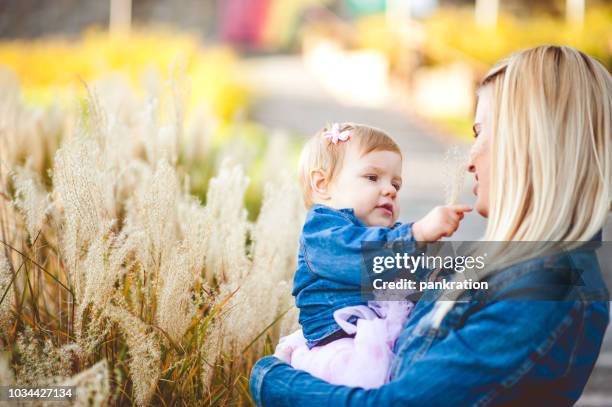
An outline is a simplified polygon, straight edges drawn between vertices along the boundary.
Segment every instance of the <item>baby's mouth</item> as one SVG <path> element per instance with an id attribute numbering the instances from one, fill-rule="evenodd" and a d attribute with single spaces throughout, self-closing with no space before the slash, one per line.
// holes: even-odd
<path id="1" fill-rule="evenodd" d="M 392 216 L 393 214 L 393 206 L 390 204 L 384 204 L 382 205 L 378 205 L 376 208 L 382 209 L 387 215 Z"/>

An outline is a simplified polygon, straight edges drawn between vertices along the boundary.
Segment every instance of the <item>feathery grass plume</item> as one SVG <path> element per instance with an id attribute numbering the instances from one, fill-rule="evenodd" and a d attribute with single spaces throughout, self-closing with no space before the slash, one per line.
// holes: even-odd
<path id="1" fill-rule="evenodd" d="M 104 359 L 94 365 L 74 376 L 68 378 L 58 384 L 58 386 L 74 386 L 73 396 L 71 406 L 85 407 L 86 406 L 105 406 L 109 404 L 109 399 L 111 394 L 110 389 L 110 374 L 107 361 Z M 46 402 L 44 406 L 52 406 L 57 405 L 57 402 Z"/>
<path id="2" fill-rule="evenodd" d="M 11 168 L 24 158 L 23 138 L 25 138 L 20 126 L 25 118 L 23 113 L 25 109 L 22 104 L 20 95 L 19 82 L 14 73 L 4 68 L 0 68 L 0 88 L 2 91 L 2 98 L 0 98 L 0 161 Z"/>
<path id="3" fill-rule="evenodd" d="M 32 329 L 28 327 L 18 335 L 15 345 L 15 349 L 18 360 L 15 366 L 17 382 L 21 385 L 37 385 L 54 383 L 56 377 L 68 377 L 73 373 L 72 368 L 75 354 L 71 351 L 72 347 L 57 348 L 49 339 L 42 341 L 37 337 Z"/>
<path id="4" fill-rule="evenodd" d="M 283 182 L 283 178 L 285 178 L 287 169 L 292 168 L 292 158 L 290 150 L 289 135 L 282 131 L 276 129 L 268 138 L 268 142 L 263 160 L 262 178 L 268 182 Z"/>
<path id="5" fill-rule="evenodd" d="M 54 195 L 54 201 L 62 212 L 62 239 L 63 253 L 72 283 L 76 287 L 77 298 L 82 299 L 84 279 L 78 266 L 89 244 L 95 239 L 102 226 L 115 219 L 115 209 L 114 188 L 116 175 L 105 167 L 105 157 L 97 142 L 91 139 L 81 138 L 76 138 L 67 143 L 57 152 L 53 171 Z"/>
<path id="6" fill-rule="evenodd" d="M 153 172 L 147 172 L 144 177 L 140 180 L 136 190 L 127 204 L 126 228 L 131 231 L 137 230 L 141 232 L 142 242 L 136 248 L 136 256 L 141 265 L 141 279 L 145 285 L 146 296 L 145 300 L 149 306 L 153 306 L 159 284 L 160 270 L 164 263 L 168 261 L 172 250 L 178 240 L 177 212 L 178 200 L 181 194 L 176 173 L 166 160 L 161 159 L 157 164 Z M 154 309 L 150 308 L 152 312 L 154 317 Z"/>
<path id="7" fill-rule="evenodd" d="M 293 303 L 289 310 L 282 319 L 280 323 L 279 330 L 279 336 L 285 336 L 290 334 L 301 328 L 299 321 L 299 309 L 295 305 L 295 303 Z"/>
<path id="8" fill-rule="evenodd" d="M 86 256 L 82 263 L 84 283 L 84 292 L 82 300 L 78 304 L 75 320 L 77 341 L 86 354 L 93 352 L 94 348 L 104 337 L 110 328 L 104 316 L 103 312 L 122 287 L 122 279 L 132 266 L 129 256 L 134 252 L 137 245 L 142 240 L 140 235 L 136 232 L 129 234 L 122 233 L 116 237 L 110 230 L 111 223 L 105 229 L 101 231 L 88 248 Z M 86 321 L 82 320 L 86 317 Z"/>
<path id="9" fill-rule="evenodd" d="M 164 277 L 162 286 L 158 292 L 157 311 L 157 319 L 159 327 L 163 329 L 175 342 L 179 342 L 191 324 L 196 310 L 196 305 L 192 299 L 195 281 L 187 251 L 179 247 L 174 251 L 169 259 L 163 264 L 161 273 Z"/>
<path id="10" fill-rule="evenodd" d="M 9 329 L 13 323 L 12 306 L 16 301 L 16 285 L 13 281 L 15 270 L 13 266 L 14 253 L 10 247 L 15 247 L 17 242 L 22 242 L 25 237 L 23 225 L 21 222 L 21 217 L 9 195 L 9 178 L 5 171 L 5 167 L 0 159 L 0 268 L 0 344 L 4 344 L 4 336 L 9 333 Z"/>
<path id="11" fill-rule="evenodd" d="M 185 74 L 184 64 L 177 62 L 170 67 L 169 79 L 162 88 L 158 85 L 159 81 L 158 75 L 148 75 L 149 82 L 155 84 L 149 87 L 148 105 L 140 116 L 140 125 L 137 132 L 141 137 L 148 162 L 155 163 L 163 159 L 168 161 L 173 167 L 177 162 L 179 150 L 183 135 L 185 105 L 189 91 L 189 81 Z"/>
<path id="12" fill-rule="evenodd" d="M 444 159 L 444 171 L 446 203 L 450 205 L 457 204 L 462 190 L 463 188 L 465 176 L 467 171 L 468 155 L 457 146 L 453 146 L 446 151 Z"/>
<path id="13" fill-rule="evenodd" d="M 265 330 L 291 303 L 290 286 L 287 281 L 291 279 L 295 267 L 298 248 L 300 227 L 304 215 L 297 186 L 287 178 L 283 183 L 266 185 L 262 207 L 253 232 L 252 266 L 236 294 L 230 302 L 230 307 L 225 328 L 228 336 L 241 349 L 249 344 L 257 335 Z"/>
<path id="14" fill-rule="evenodd" d="M 231 166 L 227 159 L 222 164 L 217 176 L 210 180 L 206 206 L 208 217 L 207 221 L 213 233 L 207 241 L 208 245 L 205 250 L 206 266 L 206 279 L 211 283 L 215 278 L 219 281 L 230 283 L 234 285 L 239 284 L 245 276 L 250 266 L 246 253 L 246 241 L 248 228 L 247 213 L 243 203 L 246 189 L 249 181 L 240 166 Z M 230 293 L 235 288 L 229 288 Z"/>
<path id="15" fill-rule="evenodd" d="M 160 375 L 160 368 L 161 352 L 154 332 L 151 332 L 149 327 L 137 317 L 133 315 L 123 307 L 113 305 L 109 305 L 106 309 L 108 315 L 112 320 L 118 324 L 126 340 L 128 348 L 129 361 L 128 362 L 130 377 L 132 381 L 135 401 L 137 405 L 143 406 L 148 404 L 153 394 Z"/>
<path id="16" fill-rule="evenodd" d="M 155 134 L 156 142 L 149 145 L 156 147 L 155 153 L 150 155 L 155 159 L 160 160 L 166 160 L 173 165 L 176 163 L 178 156 L 178 152 L 176 126 L 169 124 L 160 126 Z"/>
<path id="17" fill-rule="evenodd" d="M 0 92 L 2 96 L 0 103 L 0 161 L 10 168 L 22 165 L 29 160 L 29 168 L 41 176 L 46 177 L 46 171 L 59 144 L 60 140 L 71 133 L 66 120 L 70 115 L 69 109 L 61 108 L 55 103 L 47 107 L 35 107 L 27 105 L 22 99 L 18 79 L 11 73 L 0 67 Z"/>
<path id="18" fill-rule="evenodd" d="M 40 230 L 41 230 L 47 214 L 50 209 L 50 204 L 49 195 L 42 186 L 36 174 L 26 168 L 20 167 L 15 172 L 13 177 L 16 195 L 15 203 L 24 216 L 27 230 L 29 234 L 31 245 Z"/>
<path id="19" fill-rule="evenodd" d="M 171 65 L 169 69 L 170 73 L 170 77 L 168 85 L 170 89 L 171 96 L 169 99 L 171 106 L 169 107 L 170 121 L 173 128 L 174 138 L 174 148 L 171 162 L 176 165 L 177 154 L 179 147 L 179 143 L 184 141 L 184 123 L 186 104 L 189 97 L 189 93 L 191 86 L 189 78 L 186 73 L 186 60 L 182 57 L 178 57 Z"/>
<path id="20" fill-rule="evenodd" d="M 131 265 L 127 258 L 136 248 L 141 239 L 136 231 L 129 235 L 122 233 L 115 237 L 110 228 L 113 224 L 108 224 L 103 232 L 98 235 L 89 247 L 83 265 L 85 280 L 84 303 L 91 303 L 99 310 L 103 309 L 112 297 L 122 278 Z"/>
<path id="21" fill-rule="evenodd" d="M 277 182 L 265 184 L 263 203 L 253 233 L 252 256 L 254 260 L 254 268 L 261 268 L 261 272 L 271 262 L 276 262 L 276 267 L 270 271 L 280 280 L 292 279 L 297 257 L 300 230 L 305 214 L 297 184 L 286 174 L 282 174 Z"/>
<path id="22" fill-rule="evenodd" d="M 22 165 L 27 161 L 29 168 L 39 174 L 43 179 L 47 180 L 47 171 L 55 153 L 60 144 L 61 140 L 69 136 L 68 129 L 66 125 L 66 118 L 69 117 L 69 113 L 56 105 L 52 105 L 48 107 L 23 107 L 21 114 L 21 120 L 16 129 L 20 134 L 20 151 L 24 158 L 20 159 L 17 164 Z M 36 143 L 36 147 L 33 149 L 31 143 Z"/>
<path id="23" fill-rule="evenodd" d="M 0 300 L 3 300 L 0 304 L 0 332 L 7 332 L 13 321 L 12 310 L 12 302 L 13 298 L 12 291 L 9 287 L 13 277 L 5 251 L 5 247 L 1 246 L 0 249 Z M 5 295 L 4 299 L 1 298 Z"/>
<path id="24" fill-rule="evenodd" d="M 10 361 L 11 357 L 10 353 L 6 351 L 0 351 L 0 386 L 4 386 L 14 384 L 15 380 L 13 372 Z"/>
<path id="25" fill-rule="evenodd" d="M 119 123 L 130 124 L 134 119 L 134 115 L 139 112 L 142 107 L 139 98 L 135 92 L 131 89 L 130 80 L 127 76 L 117 72 L 113 72 L 105 75 L 87 84 L 86 87 L 89 92 L 89 97 L 94 97 L 96 103 L 90 103 L 88 107 L 90 112 L 100 116 L 104 112 L 104 117 L 97 121 L 102 124 L 105 120 L 108 127 L 108 131 L 104 136 L 105 142 L 109 142 L 113 143 L 122 135 L 117 135 L 112 133 L 113 123 Z M 128 142 L 131 140 L 124 140 Z"/>
<path id="26" fill-rule="evenodd" d="M 213 117 L 203 106 L 199 106 L 194 112 L 183 137 L 184 141 L 181 145 L 181 154 L 187 166 L 192 167 L 198 164 L 197 160 L 202 160 L 209 156 L 211 148 L 211 139 L 214 131 L 219 125 L 218 120 Z"/>
<path id="27" fill-rule="evenodd" d="M 144 158 L 148 163 L 153 164 L 157 162 L 163 157 L 159 152 L 160 149 L 157 142 L 159 129 L 160 103 L 159 99 L 156 97 L 150 97 L 141 110 L 136 116 L 134 133 L 141 142 Z"/>
<path id="28" fill-rule="evenodd" d="M 219 319 L 215 319 L 210 322 L 206 328 L 206 333 L 203 341 L 199 349 L 200 357 L 200 367 L 201 371 L 200 376 L 201 383 L 206 391 L 210 390 L 216 366 L 223 349 L 225 335 L 223 331 L 223 325 Z"/>
<path id="29" fill-rule="evenodd" d="M 100 314 L 90 303 L 83 310 L 79 309 L 79 313 L 75 317 L 73 330 L 76 331 L 76 339 L 78 355 L 81 359 L 85 359 L 95 354 L 103 342 L 112 332 L 112 326 L 108 317 L 106 310 Z"/>
<path id="30" fill-rule="evenodd" d="M 89 106 L 100 115 L 104 114 L 104 119 L 91 120 L 107 127 L 104 132 L 97 132 L 100 145 L 106 155 L 107 167 L 115 169 L 121 176 L 133 163 L 133 159 L 144 158 L 144 145 L 147 141 L 146 135 L 139 133 L 138 129 L 147 118 L 142 117 L 143 106 L 131 90 L 125 78 L 113 76 L 96 82 L 91 88 L 91 93 L 95 99 L 89 102 Z"/>
<path id="31" fill-rule="evenodd" d="M 198 199 L 189 195 L 187 191 L 184 191 L 183 196 L 178 205 L 178 211 L 177 215 L 184 249 L 189 260 L 189 267 L 193 274 L 193 278 L 202 284 L 201 279 L 205 264 L 205 252 L 208 245 L 208 240 L 213 236 L 213 230 L 208 221 L 208 213 L 205 207 L 202 206 Z"/>
<path id="32" fill-rule="evenodd" d="M 180 184 L 173 151 L 182 131 L 183 107 L 172 105 L 164 124 L 156 103 L 148 111 L 134 93 L 112 79 L 106 84 L 98 83 L 90 95 L 83 121 L 75 129 L 65 126 L 70 114 L 63 110 L 47 111 L 28 108 L 20 99 L 17 89 L 13 100 L 0 99 L 0 201 L 0 234 L 3 241 L 24 249 L 25 255 L 43 265 L 31 273 L 24 267 L 9 300 L 0 304 L 0 317 L 14 313 L 19 319 L 17 340 L 10 335 L 0 335 L 12 350 L 11 361 L 23 383 L 40 384 L 41 377 L 53 384 L 75 374 L 77 370 L 106 357 L 105 376 L 112 365 L 116 386 L 108 387 L 108 378 L 97 387 L 103 389 L 82 397 L 83 401 L 91 395 L 94 404 L 131 401 L 140 405 L 156 402 L 198 404 L 204 388 L 209 396 L 222 394 L 230 402 L 248 400 L 238 381 L 262 347 L 256 336 L 276 338 L 278 317 L 292 302 L 289 293 L 302 209 L 298 195 L 285 186 L 270 187 L 257 225 L 248 222 L 244 201 L 248 180 L 241 168 L 225 161 L 208 189 L 208 201 L 205 207 Z M 207 168 L 186 164 L 185 170 L 190 176 L 204 169 L 206 178 L 218 159 L 207 157 Z M 286 138 L 268 143 L 268 156 L 284 155 Z M 51 185 L 51 210 L 40 216 L 45 185 Z M 0 285 L 6 285 L 19 265 L 15 260 L 6 273 L 0 273 Z M 28 237 L 43 223 L 40 245 L 27 244 Z M 11 178 L 2 174 L 27 163 L 28 171 Z M 278 181 L 277 167 L 268 165 L 265 176 Z M 18 205 L 12 203 L 13 186 L 17 185 Z M 8 261 L 19 259 L 16 253 L 10 251 Z M 95 367 L 71 379 L 87 376 Z M 53 141 L 47 144 L 41 139 L 49 136 Z M 28 289 L 27 273 L 34 289 Z M 45 172 L 53 166 L 51 179 Z M 64 142 L 56 152 L 58 139 Z"/>
<path id="33" fill-rule="evenodd" d="M 109 135 L 109 130 L 107 118 L 107 113 L 101 104 L 98 93 L 86 84 L 85 85 L 87 92 L 87 97 L 83 112 L 81 115 L 81 128 L 87 135 L 97 142 L 101 149 L 105 148 Z"/>

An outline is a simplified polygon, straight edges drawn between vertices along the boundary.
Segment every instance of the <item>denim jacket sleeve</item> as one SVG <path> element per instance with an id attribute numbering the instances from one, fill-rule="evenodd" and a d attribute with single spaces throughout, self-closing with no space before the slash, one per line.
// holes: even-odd
<path id="1" fill-rule="evenodd" d="M 305 224 L 302 237 L 304 258 L 309 270 L 320 278 L 354 286 L 361 286 L 361 276 L 359 272 L 364 266 L 362 247 L 362 242 L 385 242 L 399 240 L 414 241 L 411 231 L 411 224 L 400 224 L 392 228 L 378 227 L 370 227 L 356 223 L 351 219 L 352 215 L 333 210 L 321 209 L 313 219 Z"/>
<path id="2" fill-rule="evenodd" d="M 488 404 L 505 388 L 510 387 L 520 380 L 550 348 L 569 325 L 576 307 L 581 307 L 581 302 L 534 301 L 521 303 L 510 301 L 491 302 L 470 316 L 470 321 L 459 329 L 451 330 L 436 342 L 439 333 L 431 327 L 425 335 L 431 345 L 410 356 L 402 353 L 403 344 L 399 347 L 397 356 L 399 367 L 392 381 L 380 388 L 367 390 L 333 385 L 316 378 L 303 371 L 299 371 L 273 357 L 262 358 L 252 369 L 251 389 L 255 402 L 261 406 L 286 406 L 339 405 L 352 406 L 373 405 L 431 406 L 460 405 Z"/>

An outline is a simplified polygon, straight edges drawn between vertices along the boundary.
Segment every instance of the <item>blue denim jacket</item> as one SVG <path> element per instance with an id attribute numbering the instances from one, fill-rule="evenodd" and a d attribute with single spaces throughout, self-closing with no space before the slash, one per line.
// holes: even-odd
<path id="1" fill-rule="evenodd" d="M 602 340 L 609 321 L 609 298 L 594 250 L 574 250 L 556 259 L 543 257 L 521 262 L 496 273 L 490 278 L 487 302 L 470 292 L 466 293 L 465 301 L 458 302 L 437 327 L 431 323 L 436 296 L 434 292 L 427 292 L 417 304 L 395 345 L 396 357 L 391 366 L 389 383 L 379 388 L 367 390 L 329 384 L 270 356 L 261 359 L 252 369 L 250 383 L 254 401 L 261 406 L 413 406 L 524 405 L 563 406 L 572 405 L 579 398 L 599 353 Z M 554 300 L 523 299 L 530 281 L 538 281 L 537 287 L 548 287 L 557 274 L 551 271 L 568 266 L 581 268 L 591 290 L 573 288 L 559 292 Z"/>
<path id="2" fill-rule="evenodd" d="M 391 241 L 400 239 L 414 241 L 411 231 L 411 225 L 396 223 L 393 228 L 377 227 L 368 227 L 356 217 L 352 209 L 342 209 L 338 210 L 322 205 L 314 205 L 307 214 L 301 237 L 297 266 L 292 294 L 296 300 L 296 304 L 299 309 L 299 320 L 309 348 L 340 330 L 333 318 L 334 311 L 349 306 L 367 304 L 361 294 L 362 269 L 365 265 L 362 255 L 362 241 Z"/>

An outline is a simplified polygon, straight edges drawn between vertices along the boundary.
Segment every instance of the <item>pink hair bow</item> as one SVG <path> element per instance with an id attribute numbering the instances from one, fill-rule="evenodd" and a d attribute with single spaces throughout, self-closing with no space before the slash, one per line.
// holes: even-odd
<path id="1" fill-rule="evenodd" d="M 323 133 L 324 137 L 330 140 L 331 143 L 336 144 L 339 142 L 343 142 L 349 139 L 351 134 L 350 130 L 340 131 L 341 127 L 340 123 L 334 123 L 331 127 L 331 129 Z"/>

